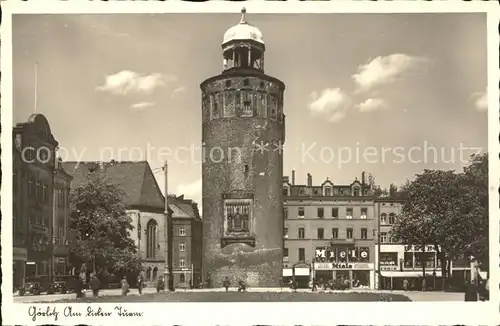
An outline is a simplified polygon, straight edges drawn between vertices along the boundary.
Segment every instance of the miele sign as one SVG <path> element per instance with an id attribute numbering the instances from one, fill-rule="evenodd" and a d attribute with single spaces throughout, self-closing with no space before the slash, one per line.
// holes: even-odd
<path id="1" fill-rule="evenodd" d="M 372 270 L 374 267 L 373 263 L 315 263 L 314 266 L 315 270 Z"/>

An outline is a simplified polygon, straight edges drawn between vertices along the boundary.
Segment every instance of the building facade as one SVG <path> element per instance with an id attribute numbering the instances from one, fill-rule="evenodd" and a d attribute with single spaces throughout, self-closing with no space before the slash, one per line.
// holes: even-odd
<path id="1" fill-rule="evenodd" d="M 282 148 L 285 136 L 285 120 L 283 109 L 284 83 L 264 73 L 264 57 L 265 45 L 261 32 L 246 21 L 245 12 L 243 9 L 240 23 L 228 30 L 224 35 L 222 46 L 223 72 L 201 83 L 202 99 L 202 140 L 205 151 L 202 167 L 203 207 L 203 279 L 210 286 L 221 286 L 224 278 L 228 277 L 233 284 L 242 279 L 251 286 L 279 286 L 281 279 L 283 240 L 283 196 L 281 186 L 283 167 L 283 157 Z"/>
<path id="2" fill-rule="evenodd" d="M 417 289 L 421 289 L 424 267 L 426 276 L 426 286 L 429 288 L 440 288 L 442 278 L 441 261 L 438 259 L 436 249 L 433 245 L 427 245 L 423 249 L 394 242 L 391 236 L 391 232 L 397 217 L 401 212 L 405 201 L 401 199 L 380 198 L 375 201 L 375 212 L 377 223 L 377 228 L 380 233 L 380 248 L 379 250 L 378 238 L 375 245 L 375 261 L 377 273 L 381 276 L 376 278 L 377 288 L 382 289 L 403 289 L 403 280 L 408 279 L 410 288 Z M 471 269 L 471 263 L 466 259 L 451 261 L 451 274 L 452 282 L 456 284 L 463 284 L 465 280 L 472 280 Z"/>
<path id="3" fill-rule="evenodd" d="M 19 123 L 13 129 L 13 279 L 14 287 L 22 287 L 27 280 L 37 280 L 43 282 L 53 281 L 56 275 L 67 274 L 66 265 L 69 252 L 68 247 L 67 227 L 68 223 L 68 196 L 71 178 L 60 165 L 60 160 L 56 158 L 58 144 L 53 135 L 47 119 L 41 114 L 32 114 L 26 123 Z"/>
<path id="4" fill-rule="evenodd" d="M 172 217 L 173 228 L 172 237 L 172 257 L 174 285 L 178 288 L 185 288 L 201 284 L 202 239 L 202 221 L 198 209 L 197 204 L 181 195 L 181 196 L 169 198 L 169 207 L 173 210 Z"/>
<path id="5" fill-rule="evenodd" d="M 284 213 L 284 266 L 282 274 L 286 283 L 293 277 L 300 287 L 306 287 L 310 279 L 325 282 L 342 279 L 352 281 L 363 287 L 374 288 L 375 284 L 374 263 L 375 256 L 374 247 L 374 234 L 375 226 L 373 193 L 365 181 L 365 174 L 363 173 L 360 181 L 356 179 L 349 185 L 336 185 L 328 178 L 318 185 L 313 185 L 312 176 L 307 174 L 307 185 L 295 185 L 295 172 L 292 170 L 292 180 L 287 177 L 283 177 Z"/>
<path id="6" fill-rule="evenodd" d="M 118 162 L 113 160 L 109 162 L 68 162 L 64 164 L 68 172 L 74 177 L 73 188 L 85 182 L 89 173 L 100 173 L 107 177 L 109 181 L 123 191 L 124 195 L 123 200 L 126 207 L 126 213 L 131 219 L 134 228 L 129 237 L 136 243 L 138 253 L 143 263 L 146 279 L 151 285 L 155 283 L 160 275 L 168 277 L 167 263 L 169 249 L 175 255 L 176 250 L 181 244 L 175 242 L 174 236 L 172 248 L 168 248 L 167 234 L 168 222 L 165 213 L 165 199 L 155 178 L 154 173 L 147 161 L 136 162 Z M 199 275 L 201 268 L 201 255 L 191 256 L 193 251 L 197 253 L 201 252 L 201 236 L 200 232 L 201 219 L 196 208 L 196 204 L 189 200 L 173 195 L 167 197 L 169 210 L 173 215 L 171 220 L 175 231 L 175 224 L 184 223 L 189 226 L 189 230 L 184 237 L 186 248 L 191 248 L 182 255 L 187 266 L 192 267 Z M 188 285 L 191 278 L 191 269 L 176 268 L 178 265 L 174 258 L 174 286 L 181 287 Z M 183 277 L 175 277 L 182 272 L 186 275 Z M 155 169 L 156 172 L 161 172 L 161 169 Z"/>

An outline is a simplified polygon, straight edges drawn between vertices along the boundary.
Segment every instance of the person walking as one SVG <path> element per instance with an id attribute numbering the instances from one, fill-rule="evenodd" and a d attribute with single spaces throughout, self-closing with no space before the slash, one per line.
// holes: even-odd
<path id="1" fill-rule="evenodd" d="M 82 298 L 84 296 L 83 291 L 83 282 L 81 278 L 77 276 L 75 276 L 74 281 L 74 287 L 77 300 L 78 298 Z"/>
<path id="2" fill-rule="evenodd" d="M 93 275 L 90 281 L 90 284 L 93 294 L 94 297 L 98 297 L 100 286 L 101 288 L 101 284 L 99 280 L 96 275 Z"/>
<path id="3" fill-rule="evenodd" d="M 121 289 L 122 295 L 126 296 L 128 294 L 129 290 L 129 284 L 126 277 L 127 276 L 123 276 L 123 279 L 121 281 Z"/>
<path id="4" fill-rule="evenodd" d="M 422 282 L 422 291 L 425 292 L 427 290 L 426 279 L 427 278 L 423 277 Z"/>
<path id="5" fill-rule="evenodd" d="M 227 293 L 228 291 L 228 289 L 230 285 L 230 282 L 228 276 L 226 276 L 223 282 L 223 286 L 225 289 Z"/>
<path id="6" fill-rule="evenodd" d="M 408 279 L 405 278 L 403 282 L 403 290 L 406 291 L 408 290 L 409 283 Z"/>
<path id="7" fill-rule="evenodd" d="M 165 288 L 165 283 L 163 277 L 164 276 L 160 276 L 158 279 L 158 280 L 156 288 L 158 293 L 161 291 L 163 291 Z"/>
<path id="8" fill-rule="evenodd" d="M 138 275 L 137 280 L 137 285 L 139 294 L 143 294 L 142 293 L 144 282 L 144 280 L 142 276 L 142 272 Z"/>

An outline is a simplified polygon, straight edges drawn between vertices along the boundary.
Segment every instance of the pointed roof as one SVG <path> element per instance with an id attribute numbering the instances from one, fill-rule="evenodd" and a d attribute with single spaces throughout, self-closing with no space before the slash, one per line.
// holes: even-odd
<path id="1" fill-rule="evenodd" d="M 109 180 L 124 192 L 123 202 L 127 206 L 148 206 L 156 208 L 164 208 L 164 198 L 157 183 L 150 165 L 147 161 L 126 161 L 120 162 L 113 161 L 109 162 L 63 162 L 64 170 L 73 177 L 72 189 L 85 182 L 88 174 L 95 169 L 101 169 L 101 173 L 111 179 Z"/>

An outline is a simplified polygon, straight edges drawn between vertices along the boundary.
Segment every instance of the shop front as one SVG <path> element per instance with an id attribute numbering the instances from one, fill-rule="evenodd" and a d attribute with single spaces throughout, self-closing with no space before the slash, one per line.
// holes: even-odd
<path id="1" fill-rule="evenodd" d="M 287 287 L 290 283 L 290 281 L 295 281 L 297 288 L 309 288 L 309 282 L 311 278 L 311 272 L 309 264 L 298 264 L 290 268 L 284 268 L 282 273 L 283 279 L 283 285 Z"/>
<path id="2" fill-rule="evenodd" d="M 19 288 L 24 286 L 26 275 L 27 250 L 25 248 L 21 248 L 13 247 L 13 284 L 14 288 Z"/>
<path id="3" fill-rule="evenodd" d="M 352 288 L 367 288 L 374 289 L 375 280 L 374 279 L 374 263 L 315 263 L 314 267 L 315 267 L 314 275 L 316 281 L 328 283 L 331 280 L 338 283 L 345 282 Z"/>

